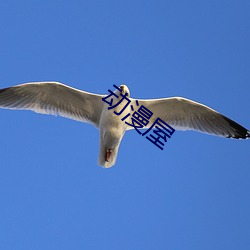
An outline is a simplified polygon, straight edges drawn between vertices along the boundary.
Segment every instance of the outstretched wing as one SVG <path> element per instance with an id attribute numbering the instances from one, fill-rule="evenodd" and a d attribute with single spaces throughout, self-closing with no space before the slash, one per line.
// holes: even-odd
<path id="1" fill-rule="evenodd" d="M 248 130 L 232 120 L 212 109 L 202 104 L 195 102 L 191 100 L 179 97 L 172 97 L 174 98 L 169 98 L 146 100 L 138 100 L 140 105 L 143 105 L 153 113 L 153 115 L 150 119 L 147 128 L 149 128 L 158 117 L 171 126 L 177 130 L 194 130 L 206 133 L 229 138 L 240 138 L 245 139 L 250 137 L 250 133 Z M 131 99 L 132 103 L 136 103 L 134 99 Z M 128 129 L 133 129 L 133 127 L 128 127 Z"/>
<path id="2" fill-rule="evenodd" d="M 55 115 L 59 115 L 68 118 L 84 122 L 88 122 L 98 127 L 99 121 L 103 106 L 102 95 L 95 94 L 78 90 L 57 82 L 33 82 L 19 85 L 3 89 L 0 89 L 0 108 L 27 110 L 31 110 L 38 113 Z"/>

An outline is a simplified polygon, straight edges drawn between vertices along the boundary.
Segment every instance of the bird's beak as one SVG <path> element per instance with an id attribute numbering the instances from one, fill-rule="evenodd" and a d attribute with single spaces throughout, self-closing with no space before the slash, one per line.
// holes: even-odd
<path id="1" fill-rule="evenodd" d="M 123 94 L 124 92 L 124 86 L 122 85 L 121 84 L 120 88 L 122 91 Z"/>

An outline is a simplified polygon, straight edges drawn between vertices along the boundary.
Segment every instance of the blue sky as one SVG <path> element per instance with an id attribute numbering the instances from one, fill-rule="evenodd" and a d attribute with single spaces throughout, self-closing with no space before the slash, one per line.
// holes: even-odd
<path id="1" fill-rule="evenodd" d="M 90 125 L 58 117 L 42 115 L 26 111 L 0 110 L 1 127 L 0 154 L 0 248 L 5 250 L 76 249 L 175 249 L 228 249 L 250 249 L 250 167 L 249 163 L 250 141 L 231 140 L 193 132 L 176 132 L 162 151 L 133 131 L 126 134 L 120 147 L 117 164 L 112 169 L 103 169 L 97 165 L 99 142 L 98 130 Z M 0 2 L 0 88 L 32 81 L 58 81 L 86 91 L 103 94 L 115 84 L 127 83 L 133 98 L 153 98 L 181 96 L 203 103 L 215 109 L 246 127 L 250 129 L 249 98 L 249 70 L 250 66 L 249 25 L 250 2 L 241 0 L 181 1 L 24 1 L 13 0 Z"/>

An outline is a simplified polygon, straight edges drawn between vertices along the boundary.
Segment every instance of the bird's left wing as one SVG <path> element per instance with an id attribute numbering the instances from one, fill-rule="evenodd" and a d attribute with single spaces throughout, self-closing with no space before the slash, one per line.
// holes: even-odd
<path id="1" fill-rule="evenodd" d="M 3 108 L 25 110 L 31 110 L 38 113 L 55 115 L 59 115 L 68 118 L 84 122 L 88 122 L 98 127 L 100 117 L 103 107 L 103 103 L 102 98 L 105 96 L 82 91 L 57 82 L 34 82 L 19 85 L 12 87 L 0 89 L 0 107 Z"/>
<path id="2" fill-rule="evenodd" d="M 153 113 L 146 128 L 150 127 L 158 117 L 171 126 L 177 130 L 193 130 L 219 136 L 245 139 L 250 137 L 250 132 L 245 128 L 232 120 L 212 109 L 202 104 L 185 98 L 179 97 L 174 97 L 172 98 L 155 99 L 143 100 L 138 100 L 139 104 L 144 106 Z M 130 98 L 133 105 L 137 101 L 131 98 Z M 131 126 L 127 129 L 134 129 Z"/>

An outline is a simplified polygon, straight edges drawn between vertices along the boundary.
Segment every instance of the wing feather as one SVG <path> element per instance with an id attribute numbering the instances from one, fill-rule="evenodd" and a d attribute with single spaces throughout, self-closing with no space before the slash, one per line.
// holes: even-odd
<path id="1" fill-rule="evenodd" d="M 174 128 L 178 130 L 194 130 L 202 132 L 219 136 L 245 139 L 250 137 L 250 132 L 245 128 L 227 117 L 208 107 L 202 104 L 185 98 L 179 97 L 174 97 L 172 98 L 155 99 L 143 100 L 138 100 L 140 105 L 144 105 L 148 109 L 153 112 L 153 116 L 150 118 L 149 123 L 146 128 L 150 127 L 158 117 L 168 124 Z M 135 105 L 135 100 L 131 98 L 132 101 Z M 133 129 L 133 127 L 128 127 L 128 129 Z"/>
<path id="2" fill-rule="evenodd" d="M 56 115 L 84 122 L 88 122 L 93 124 L 98 127 L 99 121 L 103 106 L 102 98 L 105 96 L 78 90 L 57 82 L 34 82 L 18 85 L 10 88 L 0 89 L 0 108 L 27 110 L 31 110 L 38 113 Z"/>

